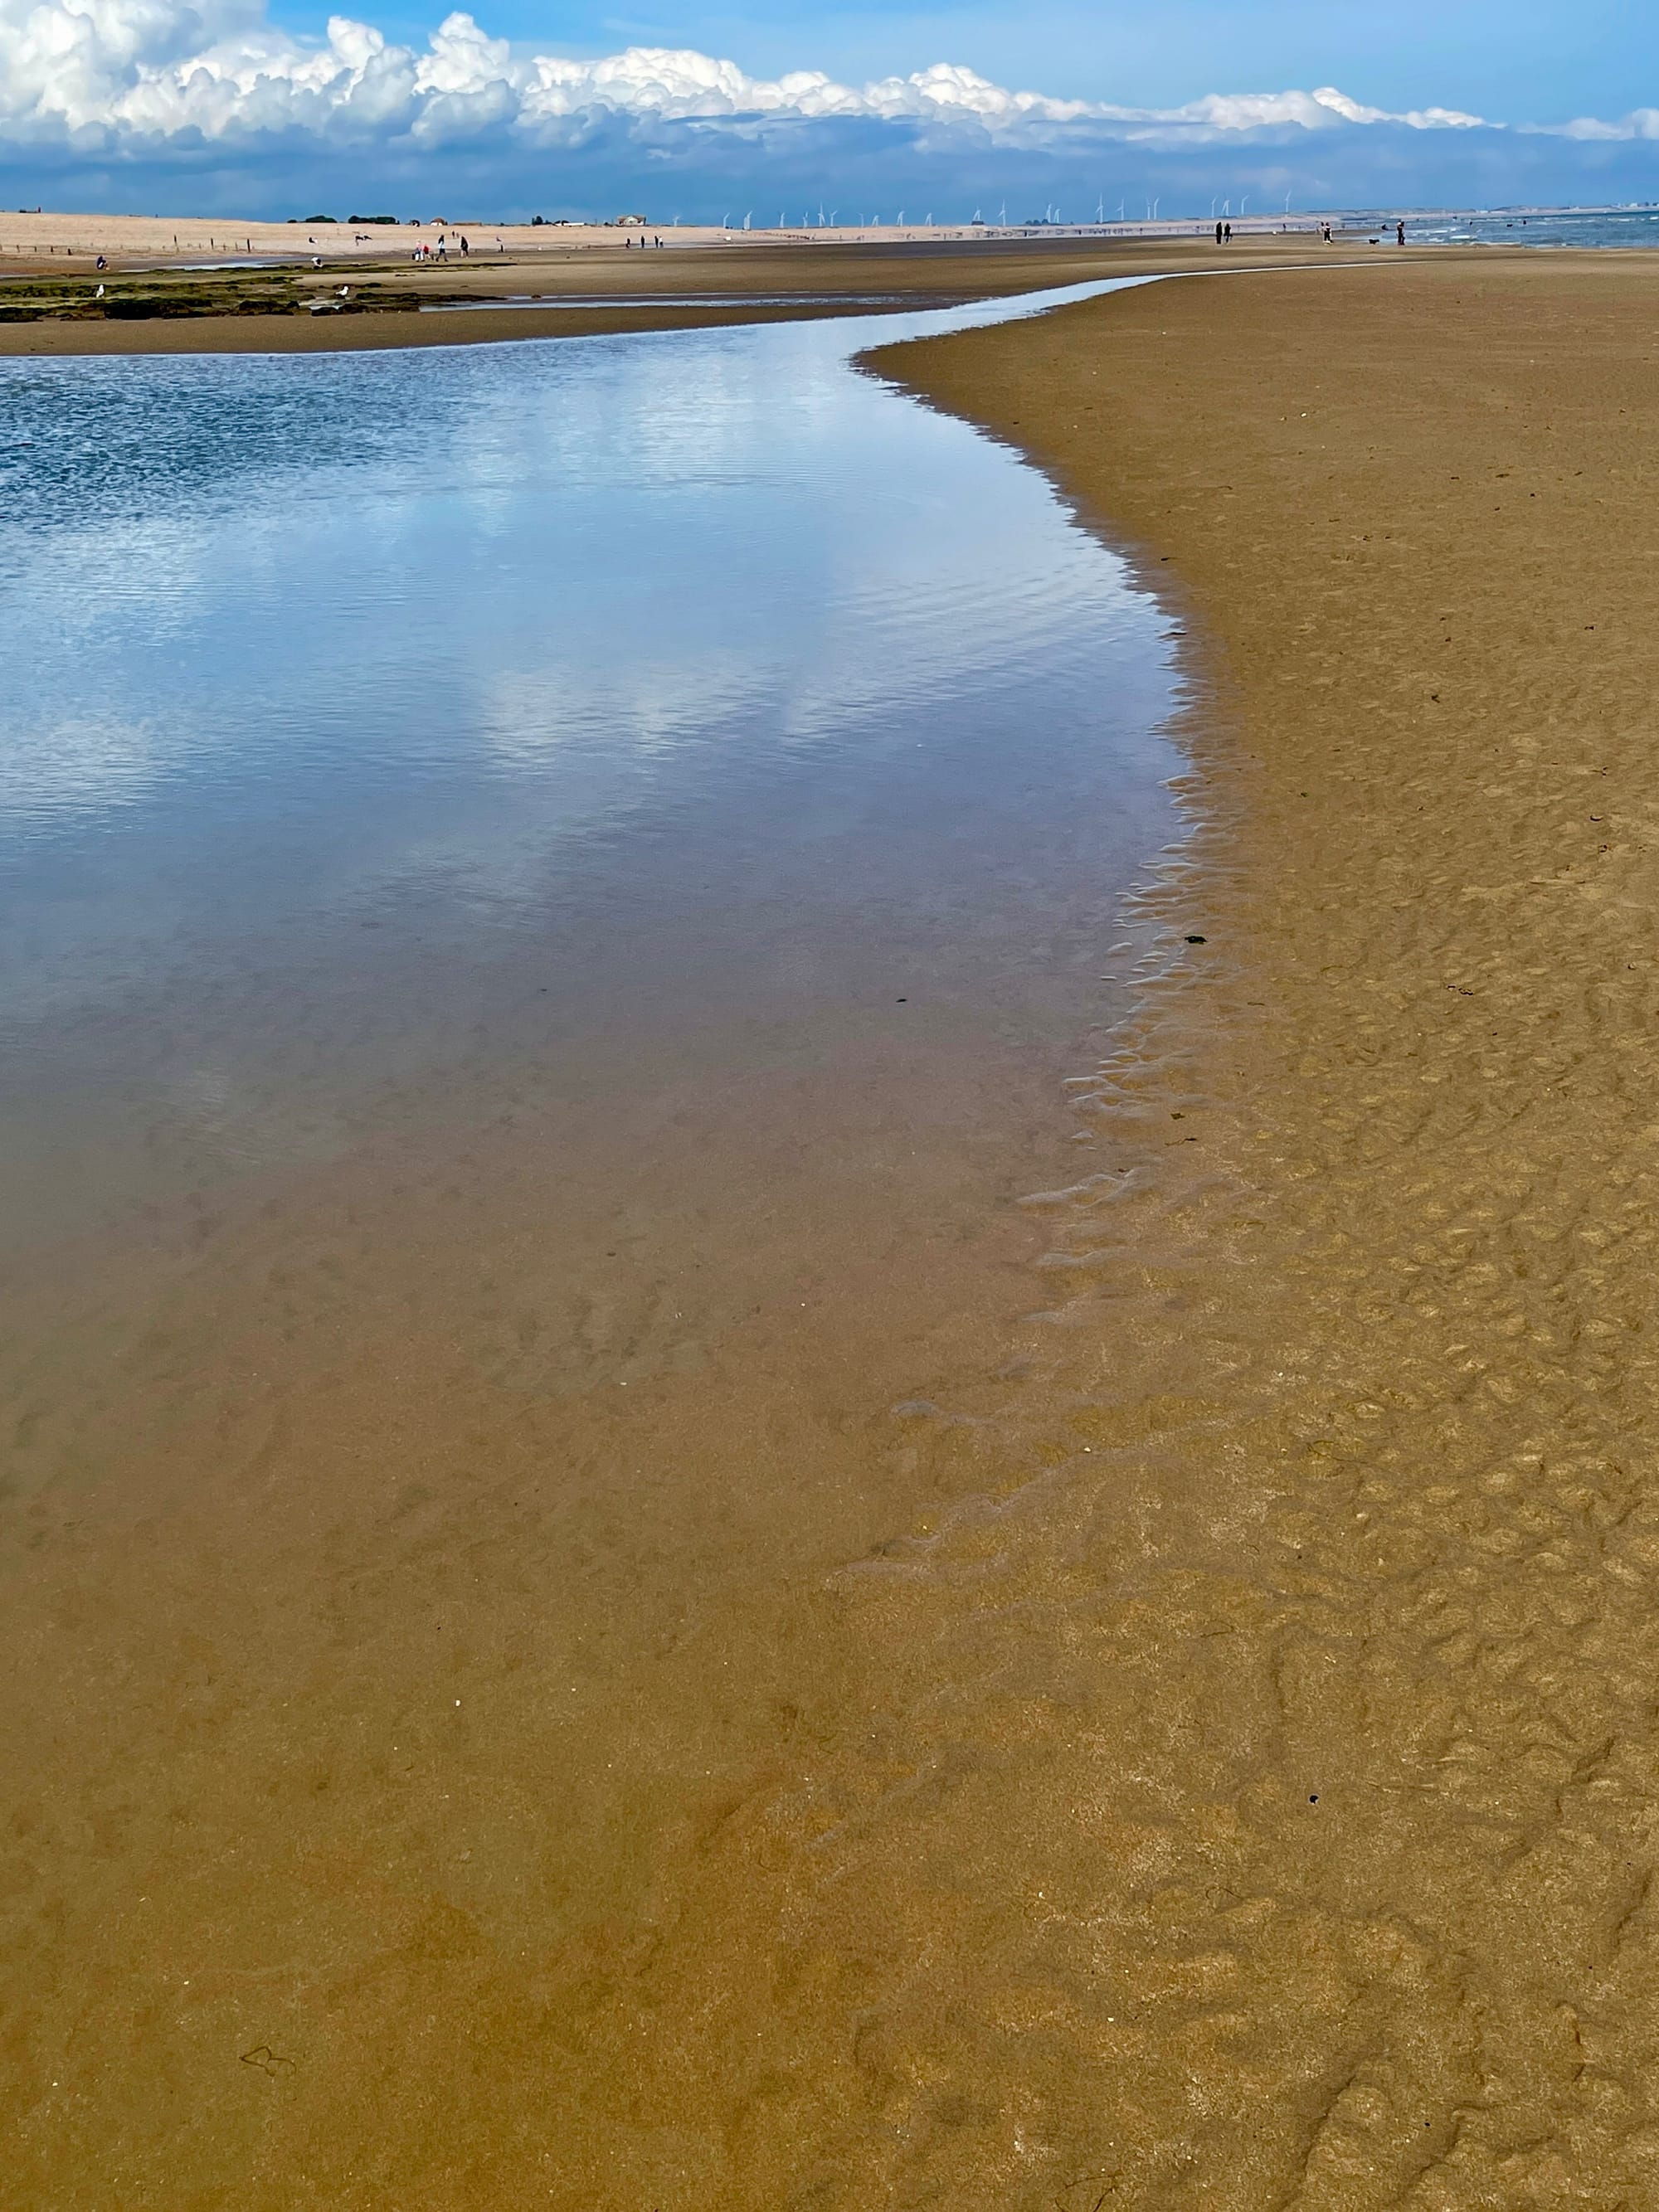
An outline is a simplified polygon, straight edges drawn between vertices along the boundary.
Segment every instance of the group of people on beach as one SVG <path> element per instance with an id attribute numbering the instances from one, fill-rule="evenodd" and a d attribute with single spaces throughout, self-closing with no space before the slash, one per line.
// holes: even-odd
<path id="1" fill-rule="evenodd" d="M 1215 243 L 1218 246 L 1231 244 L 1232 238 L 1232 228 L 1230 222 L 1218 221 L 1214 227 Z M 1334 242 L 1330 220 L 1321 220 L 1320 231 L 1323 242 L 1329 243 Z M 1402 219 L 1397 222 L 1395 227 L 1395 240 L 1398 246 L 1403 247 L 1406 243 L 1406 228 Z"/>

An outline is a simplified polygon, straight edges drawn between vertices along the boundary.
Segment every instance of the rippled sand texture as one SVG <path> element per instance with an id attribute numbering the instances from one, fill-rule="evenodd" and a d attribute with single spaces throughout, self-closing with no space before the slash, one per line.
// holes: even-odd
<path id="1" fill-rule="evenodd" d="M 627 1790 L 577 1802 L 568 1778 L 600 1769 L 612 1707 L 566 1736 L 551 1692 L 567 1656 L 574 1710 L 607 1638 L 604 1553 L 571 1620 L 535 1629 L 533 1599 L 593 1541 L 592 1478 L 556 1513 L 529 1486 L 546 1429 L 471 1475 L 467 1503 L 392 1486 L 383 1442 L 337 1388 L 304 1416 L 333 1435 L 314 1466 L 367 1470 L 404 1528 L 387 1567 L 356 1574 L 357 1527 L 325 1484 L 279 1497 L 258 1450 L 234 1468 L 245 1507 L 204 1522 L 181 1570 L 138 1516 L 132 1550 L 179 1625 L 170 1682 L 137 1671 L 77 1581 L 70 1530 L 39 1589 L 90 1656 L 73 1752 L 161 1717 L 176 1746 L 176 1800 L 135 1806 L 112 1754 L 103 1787 L 40 1814 L 15 1864 L 195 1863 L 194 1894 L 112 1898 L 109 1998 L 63 2018 L 76 2101 L 28 2112 L 29 2203 L 49 2201 L 54 2145 L 81 2203 L 568 2207 L 1363 2212 L 1659 2202 L 1652 2083 L 1659 2012 L 1650 1887 L 1659 1782 L 1650 1164 L 1656 1117 L 1652 530 L 1659 270 L 1544 257 L 1170 284 L 887 359 L 939 401 L 1021 442 L 1193 603 L 1192 803 L 1212 826 L 1149 908 L 1168 939 L 1138 1027 L 1079 1097 L 1076 1188 L 1047 1201 L 1048 1304 L 994 1380 L 975 1384 L 981 1326 L 942 1385 L 898 1427 L 836 1428 L 847 1371 L 813 1354 L 814 1514 L 844 1491 L 872 1540 L 864 1563 L 665 1618 L 626 1736 Z M 583 1423 L 580 1468 L 637 1440 L 642 1557 L 701 1560 L 681 1491 L 642 1474 L 678 1438 L 667 1391 L 643 1414 Z M 304 1613 L 199 1600 L 221 1538 L 245 1561 L 278 1504 L 272 1580 L 320 1554 L 337 1570 Z M 411 1453 L 442 1375 L 442 1340 L 389 1310 L 350 1323 L 413 1346 L 395 1440 Z M 177 1984 L 191 1927 L 234 1935 L 240 1967 L 187 2003 Z M 769 1357 L 715 1369 L 759 1434 L 795 1449 L 801 1424 L 768 1425 Z M 317 1759 L 285 1704 L 321 1654 L 336 1729 Z M 752 1509 L 738 1471 L 708 1466 L 694 1492 L 712 1537 Z M 561 1881 L 625 1899 L 544 1940 Z M 118 2170 L 100 2063 L 130 2104 Z M 208 2062 L 246 2029 L 234 2082 Z M 398 1879 L 411 1837 L 433 1878 Z M 576 1839 L 546 1851 L 554 1808 Z"/>
<path id="2" fill-rule="evenodd" d="M 889 359 L 939 402 L 1021 441 L 1186 590 L 1210 641 L 1190 714 L 1203 866 L 1159 896 L 1175 961 L 1095 1095 L 1096 1177 L 1054 1204 L 1050 1376 L 1074 1393 L 1046 1476 L 844 1578 L 848 1647 L 866 1655 L 866 1736 L 742 1813 L 727 1857 L 775 1881 L 748 1984 L 684 1932 L 684 1971 L 617 2027 L 741 2125 L 728 2200 L 845 2206 L 1276 2208 L 1632 2206 L 1658 2202 L 1659 1928 L 1650 1897 L 1659 1818 L 1659 1534 L 1653 1320 L 1658 649 L 1651 613 L 1659 268 L 1558 259 L 1169 285 Z M 692 1928 L 725 1925 L 736 1871 L 693 1893 Z"/>

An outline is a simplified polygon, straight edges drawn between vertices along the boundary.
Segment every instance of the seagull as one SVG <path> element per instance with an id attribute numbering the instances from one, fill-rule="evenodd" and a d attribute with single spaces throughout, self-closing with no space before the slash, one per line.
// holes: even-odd
<path id="1" fill-rule="evenodd" d="M 342 285 L 339 289 L 339 297 L 343 298 L 349 296 L 349 285 Z"/>
<path id="2" fill-rule="evenodd" d="M 106 287 L 100 283 L 96 289 L 94 297 L 100 299 L 105 297 Z"/>

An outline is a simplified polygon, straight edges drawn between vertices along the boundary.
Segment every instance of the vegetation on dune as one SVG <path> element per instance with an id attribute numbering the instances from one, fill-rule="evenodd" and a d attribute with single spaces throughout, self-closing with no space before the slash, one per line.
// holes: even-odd
<path id="1" fill-rule="evenodd" d="M 350 313 L 419 306 L 422 295 L 383 289 L 363 294 L 358 282 L 368 271 L 354 270 L 346 296 L 302 288 L 294 270 L 258 270 L 213 275 L 199 280 L 176 271 L 159 272 L 154 278 L 53 276 L 18 279 L 0 288 L 0 324 L 51 320 L 121 320 L 307 313 L 325 300 L 330 312 Z"/>

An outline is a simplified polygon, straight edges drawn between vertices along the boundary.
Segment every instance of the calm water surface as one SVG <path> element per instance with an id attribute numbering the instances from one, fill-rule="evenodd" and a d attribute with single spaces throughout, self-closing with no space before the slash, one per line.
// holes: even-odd
<path id="1" fill-rule="evenodd" d="M 139 1203 L 339 1150 L 391 1116 L 446 1111 L 500 1059 L 538 1055 L 556 1088 L 621 1079 L 619 1052 L 707 1050 L 711 1035 L 905 1000 L 913 1030 L 967 992 L 991 1002 L 1073 988 L 1126 877 L 1168 832 L 1164 617 L 1012 457 L 848 367 L 858 345 L 1030 310 L 1018 303 L 911 317 L 392 356 L 15 362 L 0 368 L 9 434 L 0 483 L 0 599 L 12 650 L 0 711 L 0 1146 L 9 1242 L 112 1223 Z"/>

